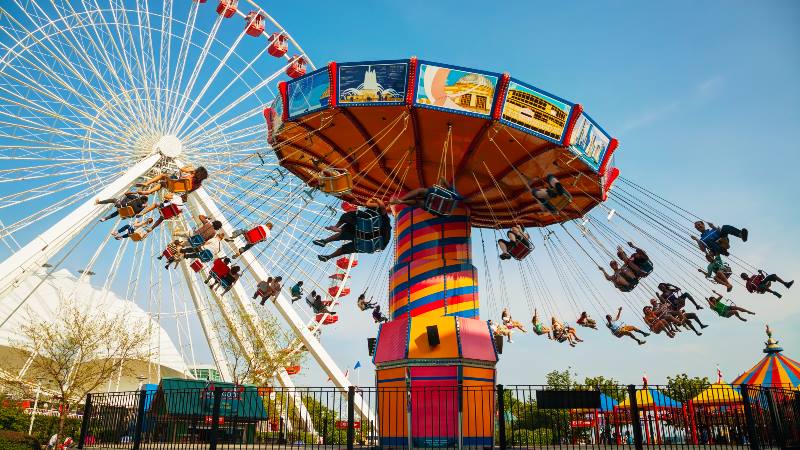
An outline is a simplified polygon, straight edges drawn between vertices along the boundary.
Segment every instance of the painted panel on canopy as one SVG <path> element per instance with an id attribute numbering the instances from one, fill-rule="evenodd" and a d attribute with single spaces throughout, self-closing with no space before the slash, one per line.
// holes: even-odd
<path id="1" fill-rule="evenodd" d="M 397 360 L 405 358 L 407 353 L 408 325 L 408 321 L 407 317 L 402 317 L 389 322 L 383 323 L 380 329 L 377 346 L 373 362 L 378 363 Z"/>
<path id="2" fill-rule="evenodd" d="M 562 143 L 573 105 L 572 103 L 539 89 L 516 80 L 512 79 L 509 83 L 508 89 L 504 99 L 500 122 L 506 125 L 528 132 L 558 144 Z"/>
<path id="3" fill-rule="evenodd" d="M 330 80 L 327 67 L 300 78 L 289 81 L 287 94 L 288 100 L 288 111 L 290 119 L 294 119 L 315 111 L 328 107 L 330 99 Z"/>
<path id="4" fill-rule="evenodd" d="M 408 350 L 408 359 L 414 359 L 441 358 L 457 358 L 459 355 L 455 321 L 453 317 L 441 317 L 435 317 L 425 318 L 415 317 L 411 322 L 411 329 Z M 433 347 L 429 345 L 427 335 L 427 326 L 433 326 L 437 326 L 440 343 Z"/>
<path id="5" fill-rule="evenodd" d="M 569 149 L 597 173 L 611 141 L 611 136 L 607 133 L 590 117 L 583 112 L 578 118 L 574 127 L 570 141 Z"/>
<path id="6" fill-rule="evenodd" d="M 497 361 L 497 356 L 495 352 L 493 340 L 486 321 L 474 319 L 461 318 L 459 324 L 463 355 L 464 358 L 488 361 Z"/>
<path id="7" fill-rule="evenodd" d="M 494 101 L 499 74 L 488 72 L 424 61 L 419 61 L 417 71 L 417 80 L 415 105 L 439 110 L 456 112 L 460 114 L 489 118 Z"/>
<path id="8" fill-rule="evenodd" d="M 399 105 L 404 103 L 408 80 L 408 60 L 395 60 L 393 61 L 370 61 L 357 63 L 339 64 L 338 69 L 338 101 L 340 106 L 370 106 L 378 104 L 388 105 L 395 104 Z"/>

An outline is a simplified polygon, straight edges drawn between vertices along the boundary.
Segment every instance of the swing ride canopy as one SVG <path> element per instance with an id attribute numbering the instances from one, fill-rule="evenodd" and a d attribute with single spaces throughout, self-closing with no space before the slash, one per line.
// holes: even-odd
<path id="1" fill-rule="evenodd" d="M 644 388 L 636 391 L 636 398 L 638 409 L 671 408 L 681 408 L 682 404 L 656 389 L 652 388 Z M 617 408 L 624 409 L 630 409 L 630 398 L 628 398 L 618 404 Z"/>
<path id="2" fill-rule="evenodd" d="M 280 85 L 280 97 L 265 110 L 270 140 L 282 166 L 312 185 L 323 169 L 346 170 L 353 178 L 352 192 L 341 196 L 358 205 L 373 197 L 386 198 L 417 188 L 433 186 L 441 178 L 454 185 L 469 209 L 472 224 L 479 227 L 543 226 L 579 217 L 601 202 L 618 172 L 608 164 L 618 143 L 577 105 L 506 75 L 413 59 L 330 64 L 326 67 Z M 555 174 L 574 199 L 558 216 L 546 212 L 528 193 L 521 174 L 532 180 L 533 187 L 544 187 L 547 174 Z"/>

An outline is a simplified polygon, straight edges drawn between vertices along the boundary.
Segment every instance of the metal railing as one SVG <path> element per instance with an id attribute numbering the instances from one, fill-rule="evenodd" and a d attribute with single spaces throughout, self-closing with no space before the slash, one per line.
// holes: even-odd
<path id="1" fill-rule="evenodd" d="M 663 386 L 584 386 L 567 388 L 538 385 L 484 387 L 462 386 L 415 386 L 408 388 L 351 388 L 348 395 L 342 395 L 334 388 L 221 387 L 91 394 L 86 401 L 78 447 L 141 449 L 174 449 L 201 450 L 299 447 L 310 448 L 478 448 L 617 447 L 633 448 L 726 446 L 755 449 L 800 447 L 800 391 L 789 389 L 715 384 L 682 388 Z M 372 419 L 355 414 L 355 391 L 360 392 L 364 409 L 376 412 Z"/>

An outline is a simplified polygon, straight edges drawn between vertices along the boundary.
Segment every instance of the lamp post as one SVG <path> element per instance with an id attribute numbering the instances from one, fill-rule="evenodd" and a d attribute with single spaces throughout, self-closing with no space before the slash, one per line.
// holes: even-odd
<path id="1" fill-rule="evenodd" d="M 34 404 L 31 413 L 31 417 L 28 434 L 31 436 L 34 423 L 36 413 L 38 406 L 38 402 L 41 391 L 41 386 L 43 378 L 37 376 L 37 385 Z"/>
<path id="2" fill-rule="evenodd" d="M 141 390 L 144 384 L 144 380 L 145 380 L 148 378 L 144 375 L 141 374 L 137 376 L 138 381 L 139 379 L 139 384 L 137 390 Z"/>

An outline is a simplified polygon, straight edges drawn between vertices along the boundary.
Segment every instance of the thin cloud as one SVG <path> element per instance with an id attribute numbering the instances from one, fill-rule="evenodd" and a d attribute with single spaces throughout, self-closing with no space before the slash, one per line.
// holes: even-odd
<path id="1" fill-rule="evenodd" d="M 724 84 L 724 78 L 720 76 L 716 76 L 704 80 L 696 85 L 691 94 L 687 97 L 677 99 L 663 105 L 648 109 L 627 121 L 622 125 L 621 130 L 627 132 L 652 124 L 688 107 L 697 106 L 717 96 L 721 91 Z"/>

